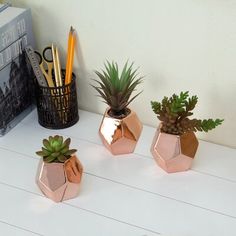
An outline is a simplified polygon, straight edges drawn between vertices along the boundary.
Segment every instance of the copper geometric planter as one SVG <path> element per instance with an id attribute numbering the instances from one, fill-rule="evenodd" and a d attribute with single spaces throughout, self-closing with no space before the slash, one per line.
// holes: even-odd
<path id="1" fill-rule="evenodd" d="M 45 163 L 41 158 L 38 168 L 38 172 L 36 178 L 36 182 L 39 187 L 46 197 L 51 199 L 56 202 L 58 202 L 76 197 L 79 192 L 79 188 L 82 176 L 83 169 L 82 165 L 75 155 L 68 159 L 65 163 Z"/>
<path id="2" fill-rule="evenodd" d="M 160 132 L 160 128 L 158 128 L 155 135 L 151 148 L 151 152 L 155 160 L 159 166 L 167 172 L 170 173 L 182 171 L 185 171 L 191 168 L 192 163 L 198 147 L 198 141 L 194 133 L 195 132 L 188 132 L 181 135 L 174 135 Z"/>
<path id="3" fill-rule="evenodd" d="M 99 130 L 99 134 L 103 143 L 108 150 L 114 155 L 117 155 L 131 153 L 134 151 L 135 147 L 140 136 L 142 131 L 142 124 L 138 118 L 135 112 L 131 111 L 125 118 L 120 119 L 109 116 L 108 113 L 109 109 L 107 109 L 103 117 Z"/>

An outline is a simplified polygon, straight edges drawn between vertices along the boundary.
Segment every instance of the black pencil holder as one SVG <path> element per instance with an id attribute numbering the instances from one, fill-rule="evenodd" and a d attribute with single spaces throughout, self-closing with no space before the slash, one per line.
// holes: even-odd
<path id="1" fill-rule="evenodd" d="M 61 129 L 69 127 L 75 124 L 79 120 L 78 107 L 76 85 L 76 77 L 73 73 L 71 83 L 69 84 L 58 87 L 48 87 L 36 86 L 36 94 L 38 117 L 38 121 L 40 125 L 46 128 L 53 129 Z M 63 84 L 65 79 L 65 70 L 62 70 L 62 74 Z"/>

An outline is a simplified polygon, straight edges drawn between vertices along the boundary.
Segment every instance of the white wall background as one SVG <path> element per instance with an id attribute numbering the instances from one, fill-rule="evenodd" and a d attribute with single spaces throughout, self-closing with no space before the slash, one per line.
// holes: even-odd
<path id="1" fill-rule="evenodd" d="M 198 94 L 199 102 L 195 112 L 195 118 L 224 118 L 226 122 L 221 126 L 207 134 L 197 133 L 198 137 L 209 141 L 226 145 L 236 148 L 236 0 L 124 0 L 69 0 L 65 1 L 51 0 L 12 0 L 13 6 L 28 7 L 32 9 L 34 27 L 38 48 L 41 49 L 52 42 L 57 43 L 61 50 L 61 56 L 62 64 L 65 64 L 65 55 L 67 47 L 67 39 L 68 31 L 71 25 L 77 30 L 79 40 L 76 50 L 74 69 L 78 77 L 79 93 L 79 104 L 81 109 L 103 113 L 106 106 L 95 96 L 96 92 L 90 87 L 91 78 L 96 78 L 92 70 L 102 68 L 105 59 L 117 61 L 122 66 L 127 59 L 135 62 L 135 66 L 140 66 L 140 74 L 145 75 L 145 81 L 139 89 L 145 91 L 130 105 L 138 114 L 143 123 L 156 126 L 158 121 L 151 109 L 150 100 L 160 100 L 164 95 L 168 96 L 183 90 L 189 90 L 192 95 Z"/>

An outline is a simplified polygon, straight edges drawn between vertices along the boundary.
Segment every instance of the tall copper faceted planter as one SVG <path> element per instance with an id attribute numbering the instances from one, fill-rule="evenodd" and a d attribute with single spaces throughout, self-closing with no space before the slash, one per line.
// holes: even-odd
<path id="1" fill-rule="evenodd" d="M 51 199 L 56 202 L 67 200 L 73 198 L 77 196 L 79 192 L 79 188 L 81 181 L 83 169 L 82 165 L 75 155 L 68 159 L 65 163 L 46 163 L 41 159 L 39 164 L 36 178 L 36 182 L 39 187 L 46 197 Z"/>
<path id="2" fill-rule="evenodd" d="M 102 120 L 99 130 L 99 134 L 103 143 L 108 150 L 114 155 L 126 154 L 131 153 L 133 152 L 135 148 L 142 131 L 142 124 L 138 118 L 138 117 L 134 111 L 130 110 L 130 113 L 125 117 L 121 119 L 111 117 L 108 113 L 109 112 L 109 108 L 108 108 L 105 113 Z"/>
<path id="3" fill-rule="evenodd" d="M 151 148 L 151 152 L 157 164 L 163 169 L 167 172 L 170 173 L 176 172 L 185 171 L 191 168 L 192 163 L 198 147 L 198 141 L 194 133 L 195 132 L 189 132 L 182 135 L 174 135 L 161 132 L 159 127 L 156 132 L 153 141 Z"/>

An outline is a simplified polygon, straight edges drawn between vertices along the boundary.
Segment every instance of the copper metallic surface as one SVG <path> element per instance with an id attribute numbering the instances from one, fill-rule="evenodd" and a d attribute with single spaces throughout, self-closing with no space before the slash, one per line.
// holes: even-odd
<path id="1" fill-rule="evenodd" d="M 38 168 L 38 172 L 36 177 L 36 181 L 39 187 L 46 197 L 51 199 L 56 202 L 58 202 L 72 198 L 77 197 L 79 190 L 79 186 L 81 181 L 83 169 L 82 165 L 75 155 L 71 157 L 64 163 L 45 163 L 41 158 Z"/>
<path id="2" fill-rule="evenodd" d="M 188 170 L 191 168 L 192 162 L 197 150 L 198 146 L 198 141 L 194 133 L 195 132 L 189 132 L 182 135 L 174 135 L 160 132 L 160 126 L 156 132 L 151 148 L 151 152 L 155 160 L 159 166 L 167 172 L 170 173 Z"/>
<path id="3" fill-rule="evenodd" d="M 105 147 L 114 155 L 117 155 L 131 153 L 134 151 L 135 147 L 140 136 L 142 131 L 142 124 L 138 118 L 135 112 L 131 111 L 129 115 L 128 115 L 124 118 L 120 119 L 114 118 L 108 115 L 108 110 L 110 109 L 107 109 L 103 117 L 99 130 L 99 134 Z"/>

